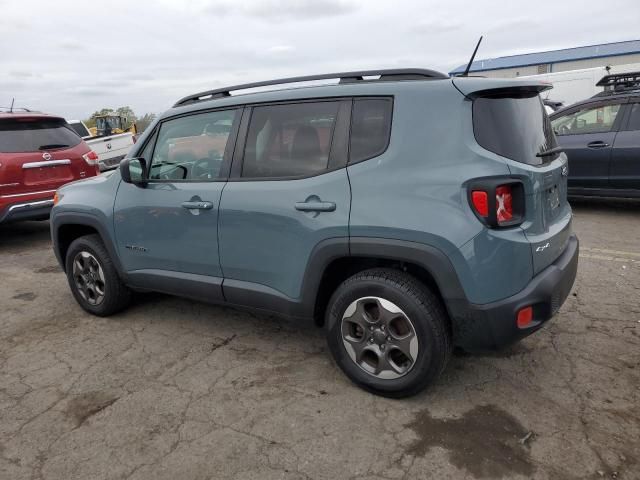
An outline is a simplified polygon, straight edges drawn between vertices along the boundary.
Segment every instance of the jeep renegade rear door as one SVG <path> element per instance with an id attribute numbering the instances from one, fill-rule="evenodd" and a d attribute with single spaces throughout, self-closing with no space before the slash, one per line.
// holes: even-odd
<path id="1" fill-rule="evenodd" d="M 350 189 L 346 169 L 346 141 L 351 100 L 314 101 L 255 106 L 243 121 L 229 181 L 223 191 L 220 209 L 220 253 L 224 280 L 223 289 L 226 300 L 230 302 L 296 314 L 300 305 L 307 268 L 314 251 L 326 241 L 343 239 L 344 255 L 348 254 L 348 222 L 350 206 Z"/>

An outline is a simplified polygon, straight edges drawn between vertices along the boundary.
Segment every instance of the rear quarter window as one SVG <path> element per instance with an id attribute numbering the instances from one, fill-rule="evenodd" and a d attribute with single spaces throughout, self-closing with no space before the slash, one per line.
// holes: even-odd
<path id="1" fill-rule="evenodd" d="M 0 152 L 9 153 L 29 152 L 73 147 L 79 144 L 82 140 L 69 126 L 63 119 L 0 119 Z"/>
<path id="2" fill-rule="evenodd" d="M 353 105 L 351 124 L 350 149 L 350 163 L 355 163 L 375 157 L 383 153 L 388 146 L 390 137 L 393 104 L 391 99 L 381 98 L 379 99 L 355 99 Z"/>
<path id="3" fill-rule="evenodd" d="M 557 143 L 550 122 L 538 93 L 522 93 L 480 97 L 473 100 L 473 123 L 474 133 L 477 143 L 484 148 L 501 156 L 523 163 L 534 165 L 540 165 L 551 161 L 557 158 L 558 154 L 541 157 L 535 155 L 556 147 Z"/>

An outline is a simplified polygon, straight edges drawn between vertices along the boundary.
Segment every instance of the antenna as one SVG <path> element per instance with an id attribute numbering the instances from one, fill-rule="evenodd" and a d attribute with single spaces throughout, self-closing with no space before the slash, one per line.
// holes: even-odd
<path id="1" fill-rule="evenodd" d="M 482 35 L 479 39 L 475 48 L 468 64 L 465 70 L 461 76 L 466 77 L 468 76 L 469 71 L 471 67 L 481 42 L 483 38 L 483 36 Z"/>
<path id="2" fill-rule="evenodd" d="M 8 113 L 13 113 L 13 109 L 15 98 L 12 98 L 11 106 L 10 108 L 10 112 Z"/>

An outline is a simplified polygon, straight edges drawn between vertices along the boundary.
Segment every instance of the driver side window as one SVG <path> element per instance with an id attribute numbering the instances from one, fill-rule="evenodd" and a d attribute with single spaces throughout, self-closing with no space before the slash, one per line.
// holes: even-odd
<path id="1" fill-rule="evenodd" d="M 151 180 L 185 181 L 200 182 L 214 181 L 219 178 L 220 173 L 232 128 L 239 118 L 238 110 L 225 110 L 186 116 L 163 122 L 158 133 L 150 164 L 149 176 Z"/>

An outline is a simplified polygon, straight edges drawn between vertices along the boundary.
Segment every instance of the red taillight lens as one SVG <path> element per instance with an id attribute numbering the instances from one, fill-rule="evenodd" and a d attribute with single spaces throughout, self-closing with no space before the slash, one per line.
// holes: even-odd
<path id="1" fill-rule="evenodd" d="M 98 155 L 93 151 L 91 151 L 86 154 L 83 155 L 83 159 L 85 160 L 88 165 L 94 166 L 98 165 Z"/>
<path id="2" fill-rule="evenodd" d="M 518 328 L 523 329 L 531 326 L 533 319 L 533 310 L 532 306 L 528 306 L 523 308 L 518 311 L 516 321 Z"/>
<path id="3" fill-rule="evenodd" d="M 489 211 L 488 198 L 488 194 L 484 191 L 477 190 L 472 192 L 472 200 L 473 206 L 478 214 L 483 217 L 488 217 Z"/>
<path id="4" fill-rule="evenodd" d="M 519 180 L 508 178 L 486 178 L 472 181 L 469 186 L 468 201 L 473 212 L 480 221 L 489 228 L 501 228 L 514 227 L 523 222 L 525 215 L 525 207 L 524 184 Z"/>
<path id="5" fill-rule="evenodd" d="M 496 216 L 498 223 L 507 222 L 513 220 L 513 203 L 512 190 L 510 185 L 503 185 L 497 187 L 495 191 L 496 197 Z"/>

